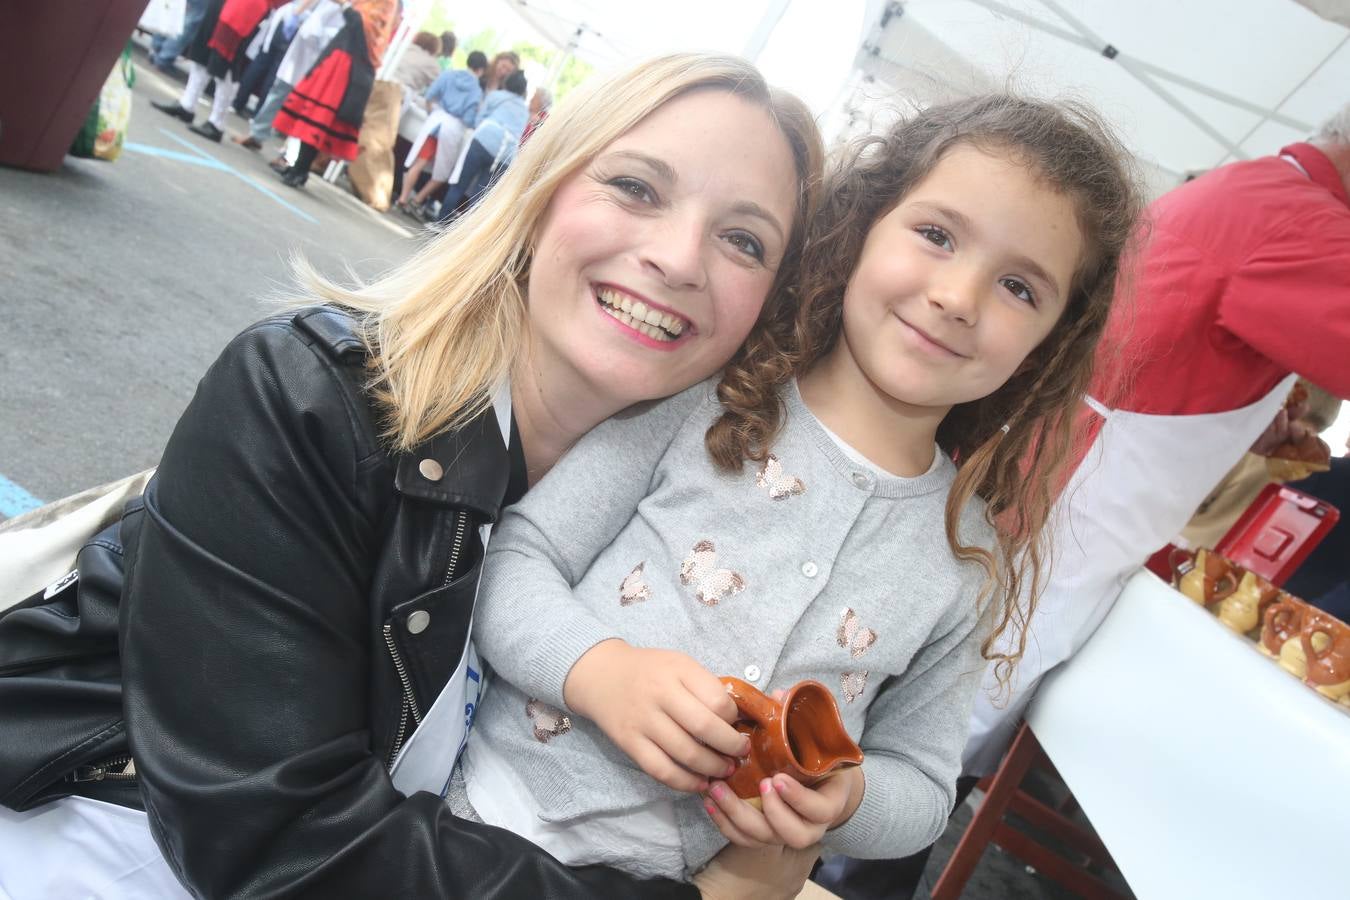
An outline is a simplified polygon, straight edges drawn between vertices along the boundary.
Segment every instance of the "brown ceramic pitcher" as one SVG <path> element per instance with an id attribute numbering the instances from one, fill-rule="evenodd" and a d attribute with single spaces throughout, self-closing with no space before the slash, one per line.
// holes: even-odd
<path id="1" fill-rule="evenodd" d="M 1304 618 L 1303 627 L 1299 636 L 1306 661 L 1306 682 L 1325 695 L 1333 699 L 1340 699 L 1350 694 L 1350 626 L 1318 609 L 1310 608 Z"/>
<path id="2" fill-rule="evenodd" d="M 844 728 L 833 694 L 825 685 L 813 680 L 803 681 L 792 687 L 780 701 L 771 698 L 743 680 L 732 677 L 721 678 L 742 717 L 734 727 L 751 738 L 749 757 L 737 759 L 737 770 L 725 781 L 738 796 L 756 803 L 760 800 L 759 782 L 782 772 L 809 786 L 844 768 L 861 764 L 864 754 Z"/>
<path id="3" fill-rule="evenodd" d="M 1182 593 L 1200 605 L 1207 607 L 1221 601 L 1233 593 L 1238 587 L 1238 575 L 1231 563 L 1212 551 L 1202 548 L 1192 553 L 1181 548 L 1173 548 L 1169 560 L 1173 573 L 1173 584 Z"/>

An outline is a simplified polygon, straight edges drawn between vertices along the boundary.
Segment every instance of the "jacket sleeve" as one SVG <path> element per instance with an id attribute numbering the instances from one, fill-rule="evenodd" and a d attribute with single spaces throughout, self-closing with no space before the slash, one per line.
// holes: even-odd
<path id="1" fill-rule="evenodd" d="M 167 445 L 159 472 L 145 495 L 144 517 L 130 546 L 121 635 L 127 723 L 148 817 L 166 859 L 194 894 L 204 897 L 573 897 L 579 895 L 697 897 L 692 888 L 667 882 L 639 882 L 608 869 L 570 870 L 530 843 L 506 831 L 456 819 L 436 795 L 400 796 L 370 747 L 371 617 L 367 596 L 370 562 L 379 544 L 378 504 L 360 496 L 364 469 L 384 460 L 356 423 L 367 413 L 341 381 L 352 376 L 294 329 L 279 322 L 257 326 L 236 340 L 208 372 Z"/>
<path id="2" fill-rule="evenodd" d="M 822 842 L 827 849 L 856 858 L 899 858 L 909 856 L 932 844 L 941 834 L 954 807 L 955 787 L 974 697 L 984 666 L 979 653 L 980 633 L 972 592 L 965 613 L 957 616 L 915 655 L 905 673 L 886 679 L 867 713 L 867 720 L 860 745 L 864 752 L 865 795 L 853 815 L 843 825 L 826 833 Z"/>
<path id="3" fill-rule="evenodd" d="M 493 670 L 515 686 L 563 709 L 563 685 L 573 665 L 590 647 L 619 634 L 575 599 L 572 590 L 602 551 L 611 544 L 636 513 L 639 503 L 650 493 L 657 467 L 679 430 L 709 392 L 702 383 L 677 396 L 636 413 L 621 414 L 596 427 L 565 455 L 543 480 L 506 513 L 491 538 L 475 613 L 474 644 Z"/>
<path id="4" fill-rule="evenodd" d="M 1350 279 L 1346 275 L 1350 260 L 1350 214 L 1323 209 L 1299 217 L 1267 239 L 1231 276 L 1220 302 L 1218 324 L 1272 361 L 1303 376 L 1340 398 L 1350 397 L 1350 366 L 1344 364 L 1350 344 Z"/>

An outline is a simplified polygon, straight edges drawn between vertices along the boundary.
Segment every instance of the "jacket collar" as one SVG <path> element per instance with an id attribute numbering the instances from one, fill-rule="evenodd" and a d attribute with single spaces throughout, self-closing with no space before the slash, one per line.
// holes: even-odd
<path id="1" fill-rule="evenodd" d="M 493 410 L 490 408 L 462 428 L 443 432 L 431 438 L 412 451 L 398 455 L 394 486 L 403 495 L 439 504 L 467 507 L 494 523 L 500 512 L 507 489 L 511 463 Z"/>
<path id="2" fill-rule="evenodd" d="M 1330 191 L 1341 203 L 1350 206 L 1350 200 L 1339 172 L 1329 158 L 1321 151 L 1310 143 L 1296 143 L 1282 149 L 1279 154 L 1289 156 L 1296 160 L 1307 173 L 1312 181 Z"/>

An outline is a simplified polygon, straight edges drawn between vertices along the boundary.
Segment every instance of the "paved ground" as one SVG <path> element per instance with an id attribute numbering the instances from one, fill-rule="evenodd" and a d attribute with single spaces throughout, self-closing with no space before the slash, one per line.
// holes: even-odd
<path id="1" fill-rule="evenodd" d="M 303 192 L 284 187 L 259 156 L 229 143 L 214 144 L 188 132 L 186 125 L 151 108 L 148 101 L 176 97 L 178 86 L 144 64 L 139 67 L 127 151 L 113 163 L 68 157 L 61 171 L 45 175 L 0 167 L 0 302 L 5 324 L 0 353 L 0 476 L 18 488 L 0 486 L 0 516 L 14 514 L 25 492 L 46 500 L 152 465 L 202 372 L 233 333 L 267 312 L 266 296 L 286 290 L 288 254 L 303 253 L 327 274 L 342 279 L 346 266 L 367 277 L 408 256 L 417 242 L 403 222 L 371 211 L 343 191 L 311 181 Z M 229 129 L 242 133 L 244 122 L 231 114 Z"/>
<path id="2" fill-rule="evenodd" d="M 39 499 L 53 499 L 152 465 L 202 372 L 232 335 L 268 311 L 268 297 L 286 293 L 288 256 L 299 251 L 330 275 L 341 279 L 348 268 L 366 278 L 410 255 L 419 242 L 407 221 L 372 212 L 342 190 L 311 181 L 307 191 L 287 190 L 259 157 L 228 142 L 216 145 L 191 134 L 183 124 L 152 109 L 148 102 L 177 96 L 178 85 L 141 64 L 127 151 L 115 163 L 69 158 L 59 173 L 38 174 L 0 168 L 0 309 L 5 314 L 0 344 L 0 519 Z M 995 848 L 988 850 L 963 896 L 991 900 L 1055 900 L 1072 896 Z M 926 874 L 924 898 L 969 818 L 970 808 L 963 807 L 940 842 Z M 231 116 L 229 130 L 242 134 L 243 121 Z"/>

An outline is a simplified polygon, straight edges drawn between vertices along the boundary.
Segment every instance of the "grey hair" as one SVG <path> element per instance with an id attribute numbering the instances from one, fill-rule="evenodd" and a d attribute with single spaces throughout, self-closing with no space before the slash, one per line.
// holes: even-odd
<path id="1" fill-rule="evenodd" d="M 1350 103 L 1347 103 L 1322 123 L 1318 129 L 1315 138 L 1340 143 L 1350 144 Z"/>
<path id="2" fill-rule="evenodd" d="M 547 87 L 536 87 L 535 94 L 539 96 L 542 109 L 549 109 L 553 104 L 554 100 L 552 92 Z"/>

